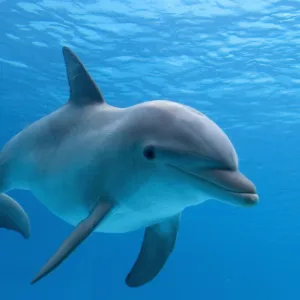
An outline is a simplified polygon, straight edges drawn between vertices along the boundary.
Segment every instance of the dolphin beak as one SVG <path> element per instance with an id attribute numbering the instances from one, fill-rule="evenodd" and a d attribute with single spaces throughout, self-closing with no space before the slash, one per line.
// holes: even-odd
<path id="1" fill-rule="evenodd" d="M 236 170 L 226 170 L 212 169 L 210 170 L 202 171 L 199 175 L 207 180 L 216 184 L 228 190 L 239 193 L 248 193 L 255 194 L 256 192 L 256 188 L 254 184 L 240 172 Z"/>
<path id="2" fill-rule="evenodd" d="M 257 194 L 255 185 L 246 177 L 242 173 L 237 170 L 211 169 L 204 169 L 200 168 L 187 170 L 177 166 L 169 165 L 172 168 L 194 178 L 199 185 L 199 189 L 209 197 L 209 198 L 219 200 L 223 202 L 238 206 L 248 207 L 256 205 L 258 203 L 259 197 Z"/>
<path id="3" fill-rule="evenodd" d="M 197 175 L 201 178 L 211 183 L 224 190 L 224 195 L 227 194 L 224 199 L 219 199 L 222 200 L 232 202 L 239 205 L 246 206 L 250 206 L 254 205 L 258 203 L 259 198 L 257 194 L 255 185 L 246 177 L 242 173 L 237 170 L 228 170 L 213 169 L 209 170 L 202 171 Z"/>

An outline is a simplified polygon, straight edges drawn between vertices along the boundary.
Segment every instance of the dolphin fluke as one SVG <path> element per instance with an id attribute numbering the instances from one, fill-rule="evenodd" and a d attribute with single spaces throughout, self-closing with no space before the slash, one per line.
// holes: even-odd
<path id="1" fill-rule="evenodd" d="M 18 232 L 25 238 L 29 238 L 30 234 L 30 224 L 29 217 L 21 206 L 14 200 L 6 194 L 0 194 L 0 228 L 4 228 Z"/>

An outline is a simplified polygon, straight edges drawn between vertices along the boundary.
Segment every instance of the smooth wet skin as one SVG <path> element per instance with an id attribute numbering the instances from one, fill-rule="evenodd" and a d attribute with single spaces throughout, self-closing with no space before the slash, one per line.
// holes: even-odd
<path id="1" fill-rule="evenodd" d="M 213 199 L 237 206 L 247 207 L 255 205 L 259 200 L 254 184 L 239 171 L 237 154 L 230 140 L 220 127 L 206 116 L 194 109 L 178 103 L 164 100 L 151 101 L 121 109 L 107 104 L 97 86 L 77 56 L 68 48 L 64 46 L 63 51 L 70 91 L 69 101 L 58 110 L 27 127 L 7 143 L 0 154 L 0 194 L 16 188 L 28 189 L 54 214 L 75 227 L 71 234 L 65 240 L 32 281 L 33 284 L 53 271 L 93 232 L 121 233 L 145 228 L 144 240 L 138 257 L 126 280 L 128 286 L 137 287 L 149 282 L 158 275 L 175 247 L 182 212 L 188 207 Z M 16 202 L 4 194 L 0 195 L 0 226 L 20 232 L 23 236 L 28 237 L 30 232 L 28 216 Z"/>

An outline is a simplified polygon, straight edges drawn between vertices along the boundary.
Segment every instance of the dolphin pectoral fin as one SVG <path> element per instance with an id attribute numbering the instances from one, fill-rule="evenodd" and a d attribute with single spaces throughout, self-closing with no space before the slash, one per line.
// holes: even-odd
<path id="1" fill-rule="evenodd" d="M 15 231 L 21 234 L 25 239 L 29 238 L 30 234 L 30 224 L 29 217 L 21 206 L 14 200 L 6 194 L 0 194 L 0 228 L 4 228 Z"/>
<path id="2" fill-rule="evenodd" d="M 45 276 L 51 272 L 63 262 L 93 231 L 97 226 L 106 216 L 113 206 L 113 204 L 108 202 L 100 202 L 94 209 L 88 217 L 78 224 L 74 230 L 71 234 L 63 243 L 54 255 L 50 259 L 42 268 L 38 274 L 31 282 L 31 285 L 35 283 Z"/>
<path id="3" fill-rule="evenodd" d="M 180 220 L 180 214 L 177 215 L 166 220 L 161 223 L 157 224 L 151 226 L 146 228 L 142 245 L 139 255 L 133 267 L 128 275 L 126 279 L 126 284 L 131 287 L 138 287 L 147 283 L 154 279 L 156 275 L 160 272 L 174 248 L 177 236 Z"/>

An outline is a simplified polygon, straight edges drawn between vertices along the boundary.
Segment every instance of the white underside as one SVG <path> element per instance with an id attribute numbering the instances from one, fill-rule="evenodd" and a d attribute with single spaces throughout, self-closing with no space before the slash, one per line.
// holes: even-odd
<path id="1" fill-rule="evenodd" d="M 137 230 L 159 222 L 165 219 L 173 216 L 181 212 L 187 207 L 192 205 L 201 203 L 208 200 L 208 196 L 200 192 L 199 190 L 195 191 L 189 186 L 179 182 L 171 178 L 167 182 L 166 179 L 154 182 L 149 182 L 145 185 L 136 193 L 128 199 L 121 199 L 118 203 L 96 229 L 97 232 L 116 233 L 123 233 Z M 81 199 L 77 199 L 78 193 L 74 193 L 64 190 L 64 193 L 59 193 L 57 188 L 55 194 L 45 193 L 48 189 L 43 188 L 35 191 L 36 197 L 54 214 L 71 225 L 75 226 L 84 219 L 88 217 L 89 213 Z"/>

